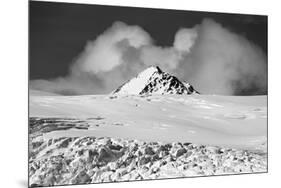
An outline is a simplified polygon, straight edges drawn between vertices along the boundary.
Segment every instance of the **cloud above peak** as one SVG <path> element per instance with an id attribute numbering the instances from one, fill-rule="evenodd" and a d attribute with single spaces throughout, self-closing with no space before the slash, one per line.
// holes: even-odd
<path id="1" fill-rule="evenodd" d="M 240 94 L 251 90 L 253 94 L 267 93 L 267 58 L 260 48 L 243 37 L 235 33 L 231 32 L 215 21 L 210 19 L 204 19 L 201 24 L 197 25 L 192 28 L 180 28 L 175 35 L 173 46 L 167 47 L 156 46 L 148 32 L 136 25 L 128 25 L 122 22 L 116 22 L 94 40 L 88 41 L 83 52 L 78 55 L 75 62 L 71 65 L 69 73 L 66 77 L 55 78 L 50 80 L 31 80 L 31 88 L 51 92 L 63 94 L 105 94 L 110 92 L 141 71 L 151 65 L 156 65 L 165 71 L 175 74 L 179 79 L 191 82 L 194 87 L 202 93 L 211 94 L 223 94 L 227 95 Z"/>
<path id="2" fill-rule="evenodd" d="M 122 22 L 116 22 L 102 34 L 98 36 L 96 40 L 88 42 L 83 52 L 79 56 L 72 68 L 72 72 L 80 71 L 83 72 L 87 72 L 95 74 L 99 72 L 106 72 L 111 70 L 122 63 L 122 55 L 126 49 L 126 48 L 131 47 L 138 48 L 142 46 L 151 44 L 151 38 L 148 33 L 138 26 L 129 26 Z"/>

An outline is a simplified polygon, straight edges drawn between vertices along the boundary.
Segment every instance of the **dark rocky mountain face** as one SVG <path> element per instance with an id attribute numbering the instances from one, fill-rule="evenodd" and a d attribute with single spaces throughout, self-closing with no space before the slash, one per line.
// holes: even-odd
<path id="1" fill-rule="evenodd" d="M 191 94 L 195 92 L 196 92 L 191 85 L 189 88 L 188 88 L 174 76 L 164 72 L 159 73 L 161 74 L 156 74 L 151 77 L 148 84 L 145 87 L 140 93 L 141 95 L 146 94 L 158 93 L 159 94 Z"/>

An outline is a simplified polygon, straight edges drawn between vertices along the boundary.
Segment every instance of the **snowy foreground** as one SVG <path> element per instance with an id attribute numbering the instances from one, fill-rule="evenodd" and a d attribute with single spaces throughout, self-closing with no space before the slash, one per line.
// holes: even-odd
<path id="1" fill-rule="evenodd" d="M 34 186 L 91 183 L 151 179 L 244 173 L 267 172 L 267 96 L 236 97 L 232 96 L 182 95 L 156 95 L 143 97 L 139 96 L 103 96 L 99 95 L 83 96 L 41 96 L 36 91 L 36 95 L 30 96 L 30 144 L 29 167 L 30 185 Z"/>

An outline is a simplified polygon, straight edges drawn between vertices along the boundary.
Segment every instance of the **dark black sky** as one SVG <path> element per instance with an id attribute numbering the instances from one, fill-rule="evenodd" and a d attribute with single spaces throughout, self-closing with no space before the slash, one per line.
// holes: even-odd
<path id="1" fill-rule="evenodd" d="M 154 9 L 134 8 L 110 6 L 93 5 L 62 3 L 46 2 L 30 1 L 29 8 L 29 29 L 30 75 L 30 79 L 44 79 L 53 78 L 66 75 L 68 71 L 68 67 L 82 50 L 88 40 L 93 40 L 116 21 L 121 21 L 131 25 L 139 25 L 151 35 L 157 45 L 166 46 L 172 45 L 176 31 L 182 27 L 192 27 L 197 24 L 201 23 L 202 19 L 207 18 L 211 18 L 220 23 L 225 27 L 232 31 L 245 36 L 248 39 L 262 48 L 267 55 L 267 16 L 232 14 L 202 12 Z"/>

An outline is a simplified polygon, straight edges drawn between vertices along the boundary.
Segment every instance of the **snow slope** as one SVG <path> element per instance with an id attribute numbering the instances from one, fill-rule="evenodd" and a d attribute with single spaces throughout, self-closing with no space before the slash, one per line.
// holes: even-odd
<path id="1" fill-rule="evenodd" d="M 90 125 L 88 130 L 81 130 L 71 129 L 63 131 L 55 131 L 49 132 L 43 135 L 44 139 L 54 138 L 58 137 L 91 136 L 101 137 L 104 136 L 116 138 L 133 139 L 148 141 L 175 142 L 189 142 L 197 144 L 213 145 L 256 150 L 266 150 L 267 132 L 267 96 L 222 96 L 200 95 L 154 95 L 146 97 L 138 96 L 118 96 L 88 95 L 86 96 L 30 96 L 30 117 L 52 117 L 75 118 L 81 119 Z"/>
<path id="2" fill-rule="evenodd" d="M 124 94 L 133 94 L 138 95 L 143 89 L 146 86 L 147 82 L 152 75 L 158 72 L 157 68 L 155 67 L 150 67 L 145 70 L 137 75 L 136 77 L 132 79 L 128 82 L 123 85 L 115 91 L 115 93 Z"/>

